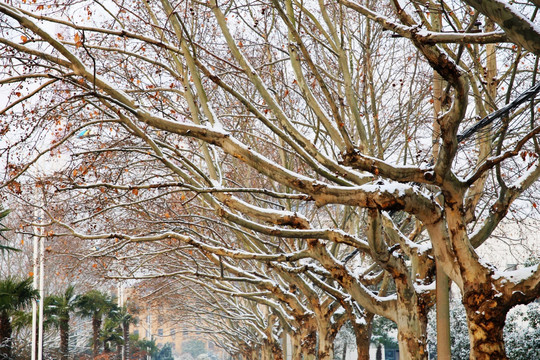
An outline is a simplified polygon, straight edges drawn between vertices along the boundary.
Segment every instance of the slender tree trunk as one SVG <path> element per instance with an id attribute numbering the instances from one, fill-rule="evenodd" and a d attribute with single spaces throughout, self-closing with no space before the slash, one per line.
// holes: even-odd
<path id="1" fill-rule="evenodd" d="M 283 331 L 281 335 L 281 339 L 282 345 L 281 344 L 282 351 L 282 355 L 284 360 L 287 360 L 290 353 L 289 341 L 288 337 L 288 333 L 285 331 Z"/>
<path id="2" fill-rule="evenodd" d="M 436 303 L 437 355 L 439 360 L 450 360 L 451 355 L 450 336 L 449 307 L 449 298 L 448 277 L 443 271 L 441 267 L 437 265 L 436 280 Z M 448 96 L 443 93 L 444 81 L 440 74 L 434 70 L 433 81 L 433 105 L 434 111 L 433 134 L 433 160 L 437 160 L 440 146 L 438 139 L 440 135 L 439 117 L 443 107 L 443 96 Z M 442 15 L 442 10 L 440 5 L 433 5 L 437 7 L 431 13 L 432 28 L 436 31 L 441 31 Z"/>
<path id="3" fill-rule="evenodd" d="M 450 328 L 450 318 L 449 295 L 449 279 L 441 267 L 437 265 L 436 280 L 436 317 L 437 339 L 437 356 L 438 360 L 451 360 Z"/>
<path id="4" fill-rule="evenodd" d="M 93 356 L 94 358 L 98 356 L 99 354 L 99 332 L 101 325 L 101 320 L 98 316 L 93 316 L 92 320 L 93 338 Z"/>
<path id="5" fill-rule="evenodd" d="M 123 337 L 124 341 L 123 350 L 123 355 L 122 360 L 126 360 L 131 359 L 130 352 L 129 330 L 130 326 L 129 321 L 124 321 L 123 326 Z"/>
<path id="6" fill-rule="evenodd" d="M 62 319 L 60 323 L 60 359 L 63 360 L 68 360 L 69 356 L 69 318 L 67 319 Z"/>
<path id="7" fill-rule="evenodd" d="M 2 311 L 0 314 L 0 359 L 11 359 L 12 347 L 12 328 L 10 318 L 6 311 Z"/>
<path id="8" fill-rule="evenodd" d="M 377 346 L 376 355 L 376 359 L 374 360 L 382 360 L 382 345 L 379 343 Z"/>
<path id="9" fill-rule="evenodd" d="M 343 346 L 341 359 L 344 360 L 346 360 L 347 351 L 347 347 L 348 343 L 347 341 L 344 341 L 344 345 Z"/>

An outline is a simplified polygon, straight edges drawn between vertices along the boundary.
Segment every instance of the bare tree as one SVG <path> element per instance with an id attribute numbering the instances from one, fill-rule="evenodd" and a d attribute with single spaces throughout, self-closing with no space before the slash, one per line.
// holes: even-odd
<path id="1" fill-rule="evenodd" d="M 47 203 L 64 209 L 60 218 L 48 210 L 54 237 L 73 236 L 90 242 L 105 272 L 139 277 L 186 276 L 195 281 L 206 278 L 217 282 L 208 287 L 267 307 L 293 335 L 297 358 L 331 358 L 331 343 L 340 326 L 325 334 L 338 309 L 351 318 L 375 313 L 397 322 L 400 354 L 405 359 L 427 359 L 426 338 L 427 310 L 435 301 L 444 302 L 444 290 L 435 297 L 435 271 L 443 272 L 460 288 L 468 316 L 472 359 L 506 358 L 502 335 L 505 315 L 512 306 L 532 301 L 540 295 L 540 269 L 537 265 L 512 273 L 497 270 L 474 250 L 487 240 L 504 219 L 537 208 L 531 197 L 539 173 L 537 75 L 540 35 L 534 23 L 538 6 L 534 3 L 521 4 L 519 10 L 495 1 L 400 4 L 397 0 L 382 4 L 344 0 L 308 3 L 288 1 L 160 2 L 128 5 L 113 2 L 105 7 L 97 2 L 45 6 L 0 4 L 4 20 L 0 40 L 6 53 L 1 83 L 9 89 L 8 103 L 0 113 L 7 119 L 1 132 L 12 135 L 2 150 L 6 171 L 4 188 L 14 196 L 27 197 L 21 188 L 32 165 L 47 157 L 57 158 L 57 172 L 48 179 L 53 188 Z M 273 332 L 271 323 L 251 330 Z M 439 12 L 441 16 L 425 17 L 424 10 Z M 478 19 L 487 23 L 483 32 L 478 28 Z M 237 289 L 235 281 L 250 284 Z M 359 256 L 366 261 L 348 262 Z M 433 82 L 434 71 L 441 78 Z"/>

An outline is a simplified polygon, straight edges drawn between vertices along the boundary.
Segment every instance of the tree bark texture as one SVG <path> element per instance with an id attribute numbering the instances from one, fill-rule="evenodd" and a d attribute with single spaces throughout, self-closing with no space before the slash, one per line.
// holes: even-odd
<path id="1" fill-rule="evenodd" d="M 503 360 L 508 359 L 506 355 L 504 344 L 503 333 L 508 307 L 498 302 L 489 284 L 478 285 L 464 294 L 464 304 L 467 316 L 471 347 L 470 360 Z"/>
<path id="2" fill-rule="evenodd" d="M 67 319 L 62 319 L 60 323 L 60 352 L 61 360 L 68 360 L 69 356 L 69 318 Z"/>
<path id="3" fill-rule="evenodd" d="M 10 319 L 9 314 L 5 311 L 0 312 L 0 358 L 5 359 L 11 359 L 12 351 L 12 328 Z"/>
<path id="4" fill-rule="evenodd" d="M 93 340 L 93 355 L 94 357 L 98 356 L 99 352 L 100 345 L 99 342 L 99 333 L 101 325 L 101 320 L 98 316 L 93 316 L 92 319 Z"/>

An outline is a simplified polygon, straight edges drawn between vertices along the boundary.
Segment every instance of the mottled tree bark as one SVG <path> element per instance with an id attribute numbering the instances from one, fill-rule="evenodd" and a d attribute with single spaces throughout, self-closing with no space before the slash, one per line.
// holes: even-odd
<path id="1" fill-rule="evenodd" d="M 470 360 L 507 359 L 504 346 L 503 331 L 507 313 L 510 307 L 505 306 L 503 297 L 498 298 L 490 283 L 479 283 L 477 284 L 466 284 L 469 289 L 464 293 L 463 302 L 466 310 L 471 346 Z"/>
<path id="2" fill-rule="evenodd" d="M 367 313 L 365 317 L 366 325 L 362 326 L 352 322 L 352 325 L 355 336 L 357 352 L 358 360 L 369 360 L 369 354 L 370 344 L 372 333 L 373 321 L 374 313 Z"/>
<path id="3" fill-rule="evenodd" d="M 464 2 L 473 7 L 499 25 L 510 39 L 522 46 L 526 49 L 538 55 L 540 54 L 540 32 L 530 20 L 510 5 L 507 1 L 497 0 L 464 0 Z"/>

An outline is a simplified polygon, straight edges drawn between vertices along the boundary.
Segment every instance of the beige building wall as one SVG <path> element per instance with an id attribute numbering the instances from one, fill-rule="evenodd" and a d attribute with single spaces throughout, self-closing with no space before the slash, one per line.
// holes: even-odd
<path id="1" fill-rule="evenodd" d="M 193 340 L 199 340 L 203 342 L 205 346 L 205 351 L 213 353 L 220 359 L 224 359 L 225 355 L 224 351 L 215 345 L 211 339 L 207 336 L 197 327 L 190 322 L 183 323 L 179 320 L 179 316 L 175 316 L 174 309 L 169 309 L 163 306 L 151 304 L 136 304 L 139 312 L 136 315 L 138 319 L 138 323 L 131 326 L 131 334 L 138 334 L 139 339 L 154 339 L 157 345 L 164 345 L 168 343 L 172 344 L 173 354 L 176 358 L 183 353 L 183 345 L 186 341 Z M 135 298 L 131 298 L 130 301 L 136 302 Z"/>

